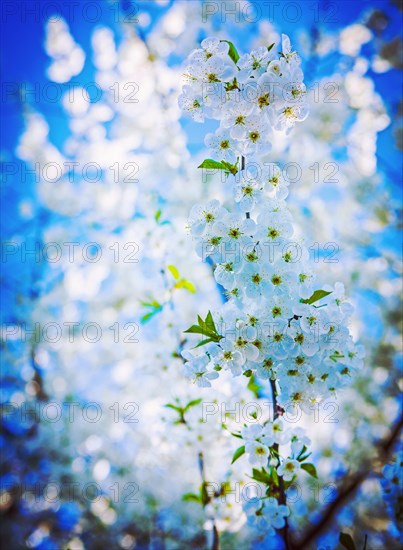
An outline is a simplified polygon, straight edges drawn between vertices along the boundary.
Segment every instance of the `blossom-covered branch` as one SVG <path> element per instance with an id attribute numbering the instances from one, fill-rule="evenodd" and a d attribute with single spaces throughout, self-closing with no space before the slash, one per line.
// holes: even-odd
<path id="1" fill-rule="evenodd" d="M 346 324 L 353 308 L 345 299 L 343 285 L 317 287 L 303 236 L 298 234 L 285 201 L 288 194 L 288 184 L 279 167 L 267 155 L 280 132 L 288 134 L 296 122 L 304 120 L 307 116 L 306 93 L 299 57 L 292 49 L 289 38 L 283 34 L 280 53 L 273 43 L 240 57 L 232 42 L 208 38 L 189 56 L 185 76 L 187 82 L 179 99 L 179 105 L 199 123 L 209 118 L 219 120 L 219 128 L 206 136 L 205 143 L 211 150 L 211 158 L 205 160 L 199 168 L 222 170 L 226 175 L 226 185 L 233 187 L 233 203 L 226 207 L 217 200 L 192 207 L 189 223 L 199 257 L 213 261 L 215 279 L 225 290 L 229 300 L 220 310 L 201 318 L 185 332 L 202 336 L 194 351 L 184 350 L 186 376 L 201 387 L 209 387 L 222 371 L 230 371 L 233 376 L 256 376 L 262 381 L 270 381 L 274 398 L 274 416 L 265 422 L 243 427 L 237 436 L 245 442 L 234 454 L 234 461 L 246 453 L 253 468 L 252 479 L 264 485 L 264 497 L 257 495 L 247 501 L 244 508 L 251 525 L 274 537 L 276 529 L 281 529 L 286 543 L 288 509 L 285 494 L 302 470 L 316 478 L 315 465 L 306 462 L 309 440 L 302 429 L 285 429 L 279 410 L 288 403 L 308 411 L 349 383 L 350 377 L 362 364 L 363 350 L 354 344 Z"/>

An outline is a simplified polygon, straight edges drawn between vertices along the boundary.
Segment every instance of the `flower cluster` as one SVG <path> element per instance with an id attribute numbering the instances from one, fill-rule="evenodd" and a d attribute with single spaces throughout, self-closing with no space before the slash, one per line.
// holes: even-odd
<path id="1" fill-rule="evenodd" d="M 205 144 L 221 159 L 233 163 L 238 155 L 262 154 L 269 151 L 271 147 L 270 139 L 274 130 L 290 130 L 296 122 L 304 120 L 308 113 L 306 102 L 306 92 L 299 57 L 291 48 L 290 40 L 286 35 L 282 35 L 282 50 L 278 57 L 273 44 L 267 48 L 260 47 L 247 54 L 239 56 L 232 43 L 214 38 L 207 38 L 201 42 L 201 47 L 190 54 L 185 72 L 186 84 L 179 98 L 179 106 L 197 122 L 202 122 L 207 118 L 220 119 L 220 126 L 214 134 L 207 134 Z"/>
<path id="2" fill-rule="evenodd" d="M 274 528 L 279 529 L 285 527 L 285 518 L 290 514 L 287 506 L 278 502 L 274 495 L 278 494 L 278 481 L 281 476 L 285 489 L 293 485 L 302 469 L 316 478 L 316 471 L 313 465 L 304 461 L 311 455 L 306 451 L 310 441 L 303 429 L 299 428 L 287 429 L 281 416 L 274 421 L 246 426 L 241 431 L 241 436 L 244 441 L 244 451 L 248 456 L 249 462 L 253 467 L 253 474 L 252 478 L 261 483 L 265 486 L 265 496 L 260 498 L 256 496 L 246 500 L 243 507 L 248 519 L 248 523 L 259 531 L 263 531 L 272 537 L 275 533 Z M 287 458 L 283 458 L 278 451 L 280 445 L 288 445 L 289 450 Z"/>
<path id="3" fill-rule="evenodd" d="M 335 395 L 336 390 L 347 384 L 352 375 L 362 366 L 363 348 L 354 344 L 346 326 L 352 307 L 344 298 L 344 286 L 337 283 L 334 288 L 327 286 L 321 292 L 309 290 L 313 298 L 302 299 L 307 287 L 302 280 L 306 270 L 291 271 L 295 264 L 271 263 L 267 260 L 243 261 L 238 273 L 231 273 L 231 263 L 218 264 L 215 269 L 216 280 L 225 287 L 232 277 L 235 282 L 229 283 L 233 288 L 229 295 L 229 300 L 214 317 L 216 340 L 205 343 L 204 352 L 184 351 L 186 374 L 200 386 L 210 386 L 210 380 L 217 378 L 221 370 L 229 370 L 234 376 L 255 374 L 262 380 L 277 380 L 280 391 L 277 402 L 283 406 L 290 404 L 298 405 L 308 411 L 324 398 Z M 318 300 L 310 303 L 318 295 Z M 256 254 L 254 248 L 250 255 Z"/>
<path id="4" fill-rule="evenodd" d="M 299 464 L 295 464 L 295 459 L 302 454 L 310 443 L 309 439 L 302 428 L 286 428 L 283 419 L 280 417 L 272 422 L 268 422 L 263 424 L 253 424 L 242 428 L 241 435 L 245 443 L 245 451 L 248 455 L 250 464 L 254 466 L 263 467 L 267 465 L 273 445 L 282 445 L 291 444 L 291 453 L 289 459 L 282 461 L 278 471 L 279 475 L 283 476 L 285 481 L 290 481 L 299 470 Z"/>
<path id="5" fill-rule="evenodd" d="M 220 312 L 213 315 L 214 337 L 207 338 L 205 351 L 202 355 L 185 352 L 187 376 L 202 386 L 209 386 L 221 369 L 229 369 L 235 376 L 245 373 L 257 373 L 261 379 L 277 379 L 280 389 L 279 404 L 291 402 L 308 406 L 327 396 L 334 394 L 361 365 L 363 350 L 354 344 L 346 326 L 353 307 L 345 300 L 343 284 L 315 289 L 315 277 L 309 266 L 309 253 L 302 240 L 294 236 L 293 220 L 284 200 L 288 193 L 286 180 L 277 164 L 259 162 L 258 147 L 251 147 L 245 132 L 240 131 L 230 113 L 245 113 L 243 126 L 247 127 L 251 119 L 265 125 L 269 119 L 256 114 L 267 107 L 258 103 L 248 110 L 239 83 L 276 81 L 298 76 L 298 89 L 303 90 L 302 75 L 297 54 L 291 51 L 289 39 L 283 35 L 281 58 L 275 61 L 272 52 L 262 48 L 239 58 L 234 87 L 227 85 L 232 77 L 230 51 L 235 49 L 233 45 L 213 39 L 203 40 L 201 48 L 190 55 L 187 73 L 193 75 L 192 91 L 206 84 L 205 77 L 215 84 L 221 75 L 224 80 L 219 82 L 226 100 L 222 108 L 210 111 L 209 116 L 221 119 L 221 125 L 215 134 L 206 136 L 209 145 L 225 135 L 225 145 L 216 146 L 215 152 L 225 158 L 224 169 L 230 160 L 241 167 L 228 176 L 228 185 L 232 184 L 235 204 L 231 210 L 225 208 L 215 199 L 204 205 L 195 205 L 191 210 L 189 224 L 199 257 L 213 261 L 215 280 L 226 289 L 228 300 Z M 265 127 L 259 135 L 265 145 L 271 128 Z M 267 113 L 271 113 L 278 98 L 268 102 Z M 183 93 L 191 93 L 186 85 Z M 182 95 L 179 102 L 185 108 Z M 284 83 L 277 89 L 288 88 Z M 303 93 L 297 95 L 302 100 Z"/>
<path id="6" fill-rule="evenodd" d="M 279 504 L 276 498 L 270 497 L 262 502 L 259 498 L 255 497 L 246 502 L 244 506 L 244 510 L 247 516 L 249 525 L 257 530 L 264 533 L 269 536 L 275 536 L 275 529 L 282 529 L 285 525 L 285 518 L 288 517 L 290 512 L 288 506 Z"/>
<path id="7" fill-rule="evenodd" d="M 346 384 L 362 363 L 363 350 L 354 344 L 347 326 L 353 307 L 345 300 L 343 284 L 318 286 L 309 264 L 309 252 L 293 226 L 293 218 L 285 203 L 288 192 L 288 183 L 279 166 L 262 158 L 270 149 L 270 137 L 279 130 L 289 130 L 297 120 L 303 120 L 307 113 L 304 101 L 305 91 L 298 55 L 291 51 L 289 38 L 283 34 L 280 58 L 276 60 L 272 47 L 259 49 L 240 57 L 232 43 L 209 38 L 202 42 L 202 48 L 191 53 L 186 74 L 190 83 L 185 85 L 179 103 L 183 110 L 190 112 L 195 120 L 202 122 L 207 117 L 220 120 L 220 125 L 216 132 L 206 136 L 205 144 L 211 149 L 214 159 L 206 159 L 200 167 L 222 169 L 227 175 L 227 184 L 233 188 L 233 207 L 227 208 L 217 200 L 195 205 L 190 212 L 189 225 L 198 256 L 213 263 L 215 281 L 224 288 L 228 299 L 219 312 L 209 313 L 204 321 L 199 315 L 197 323 L 185 332 L 204 336 L 195 351 L 183 350 L 185 376 L 201 387 L 209 387 L 222 371 L 229 371 L 234 375 L 256 376 L 264 382 L 269 380 L 279 406 L 296 405 L 308 410 Z M 280 476 L 283 483 L 292 482 L 301 468 L 308 441 L 304 434 L 285 430 L 281 418 L 244 429 L 241 434 L 246 444 L 236 452 L 236 458 L 246 452 L 251 464 L 262 468 L 256 479 L 276 487 Z M 283 526 L 288 511 L 269 490 L 272 504 L 248 503 L 252 516 L 270 532 Z M 291 443 L 291 454 L 285 461 L 279 457 L 278 446 Z M 305 465 L 309 474 L 316 475 L 313 465 Z M 248 95 L 252 89 L 257 93 Z"/>

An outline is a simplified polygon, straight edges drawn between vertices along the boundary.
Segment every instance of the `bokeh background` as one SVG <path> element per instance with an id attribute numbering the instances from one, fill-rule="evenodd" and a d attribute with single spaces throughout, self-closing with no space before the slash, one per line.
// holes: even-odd
<path id="1" fill-rule="evenodd" d="M 203 136 L 215 126 L 183 119 L 177 105 L 184 59 L 208 35 L 233 41 L 241 53 L 276 42 L 285 31 L 300 53 L 310 100 L 310 117 L 286 138 L 275 143 L 269 159 L 291 167 L 290 207 L 312 248 L 312 256 L 320 281 L 343 281 L 355 307 L 353 334 L 366 348 L 365 367 L 333 407 L 300 422 L 309 428 L 320 481 L 304 486 L 292 506 L 292 529 L 302 532 L 319 521 L 345 475 L 368 470 L 356 492 L 336 510 L 312 548 L 337 548 L 340 529 L 351 534 L 360 549 L 367 534 L 369 550 L 398 548 L 402 496 L 386 488 L 376 444 L 389 434 L 401 411 L 400 317 L 402 102 L 402 5 L 399 0 L 244 2 L 82 0 L 2 2 L 1 106 L 2 216 L 2 380 L 1 489 L 2 535 L 6 549 L 33 548 L 41 550 L 210 548 L 213 517 L 220 531 L 222 549 L 281 548 L 281 540 L 257 538 L 247 529 L 239 498 L 212 499 L 206 507 L 184 495 L 198 492 L 204 474 L 211 483 L 245 484 L 245 463 L 230 464 L 237 442 L 223 427 L 221 411 L 227 424 L 239 427 L 247 419 L 224 413 L 250 402 L 261 408 L 268 395 L 263 384 L 248 385 L 236 378 L 202 391 L 184 379 L 180 354 L 184 330 L 200 315 L 223 301 L 209 266 L 196 257 L 185 223 L 192 204 L 213 198 L 229 201 L 229 191 L 218 176 L 204 177 L 196 168 L 205 157 Z M 184 425 L 170 404 L 180 408 L 191 402 Z M 220 412 L 205 418 L 205 405 L 218 403 Z"/>

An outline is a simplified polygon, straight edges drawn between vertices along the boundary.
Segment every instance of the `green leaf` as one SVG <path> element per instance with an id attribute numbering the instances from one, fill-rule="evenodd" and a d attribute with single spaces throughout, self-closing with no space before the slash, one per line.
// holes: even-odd
<path id="1" fill-rule="evenodd" d="M 229 41 L 225 40 L 220 40 L 220 42 L 225 42 L 229 44 L 229 49 L 228 54 L 229 56 L 233 61 L 236 64 L 240 57 L 233 43 Z"/>
<path id="2" fill-rule="evenodd" d="M 154 299 L 153 298 L 149 298 L 149 301 L 147 302 L 144 301 L 140 302 L 142 306 L 147 307 L 151 307 L 156 309 L 160 309 L 162 307 L 160 303 Z"/>
<path id="3" fill-rule="evenodd" d="M 329 292 L 322 290 L 316 290 L 312 295 L 310 298 L 301 300 L 302 303 L 311 304 L 331 294 L 331 292 Z"/>
<path id="4" fill-rule="evenodd" d="M 310 463 L 304 463 L 306 464 L 301 464 L 301 469 L 305 470 L 308 474 L 317 479 L 318 479 L 318 477 L 316 469 L 314 465 Z"/>
<path id="5" fill-rule="evenodd" d="M 231 464 L 232 464 L 245 453 L 245 446 L 240 446 L 235 452 L 233 456 Z"/>
<path id="6" fill-rule="evenodd" d="M 307 448 L 305 444 L 297 457 L 297 459 L 299 462 L 303 462 L 305 460 L 312 454 L 311 452 L 307 453 Z"/>
<path id="7" fill-rule="evenodd" d="M 219 342 L 222 337 L 206 329 L 199 326 L 193 325 L 193 326 L 188 329 L 189 330 L 183 331 L 186 333 L 199 334 L 212 340 L 212 341 Z"/>
<path id="8" fill-rule="evenodd" d="M 206 326 L 205 322 L 201 317 L 199 314 L 198 317 L 197 315 L 199 325 L 201 328 L 205 328 Z"/>
<path id="9" fill-rule="evenodd" d="M 207 337 L 206 330 L 198 325 L 192 325 L 191 327 L 184 331 L 184 333 L 188 333 L 201 334 Z"/>
<path id="10" fill-rule="evenodd" d="M 265 484 L 268 485 L 271 483 L 271 478 L 269 474 L 262 467 L 262 470 L 260 470 L 253 468 L 252 473 L 252 479 Z"/>
<path id="11" fill-rule="evenodd" d="M 217 333 L 213 318 L 210 310 L 207 315 L 206 320 L 203 320 L 198 314 L 198 325 L 193 325 L 188 329 L 183 332 L 188 333 L 201 334 L 207 338 L 203 340 L 195 347 L 199 347 L 208 343 L 212 341 L 215 342 L 219 342 L 223 337 Z"/>
<path id="12" fill-rule="evenodd" d="M 202 398 L 198 398 L 200 399 L 193 400 L 188 403 L 184 408 L 184 412 L 185 412 L 190 409 L 190 408 L 195 406 L 202 402 Z"/>
<path id="13" fill-rule="evenodd" d="M 187 290 L 192 293 L 194 293 L 196 292 L 196 288 L 193 283 L 187 280 L 183 279 L 182 279 L 175 284 L 175 288 L 179 288 L 178 289 L 182 288 Z"/>
<path id="14" fill-rule="evenodd" d="M 192 501 L 197 502 L 200 504 L 201 504 L 201 500 L 199 496 L 193 493 L 187 493 L 182 496 L 182 500 L 185 501 Z"/>
<path id="15" fill-rule="evenodd" d="M 259 397 L 259 392 L 262 388 L 262 386 L 256 383 L 256 379 L 254 375 L 252 374 L 250 377 L 247 387 L 255 396 L 255 397 Z"/>
<path id="16" fill-rule="evenodd" d="M 156 212 L 154 217 L 156 222 L 158 222 L 161 216 L 162 212 L 160 209 L 158 210 L 156 211 L 158 212 Z"/>
<path id="17" fill-rule="evenodd" d="M 297 460 L 301 462 L 302 462 L 311 456 L 312 452 L 306 454 L 302 456 L 300 456 Z"/>
<path id="18" fill-rule="evenodd" d="M 234 165 L 229 163 L 225 161 L 221 161 L 221 162 L 211 159 L 206 159 L 202 162 L 203 163 L 197 167 L 199 168 L 214 169 L 223 170 L 227 173 L 231 173 L 235 175 L 238 171 L 237 165 L 235 163 Z"/>
<path id="19" fill-rule="evenodd" d="M 303 445 L 303 447 L 301 451 L 297 457 L 297 461 L 298 459 L 299 461 L 302 456 L 307 450 L 307 446 L 305 445 Z"/>
<path id="20" fill-rule="evenodd" d="M 195 349 L 202 346 L 207 344 L 211 342 L 214 342 L 215 340 L 211 338 L 210 338 L 200 341 L 196 346 L 195 345 L 193 349 Z"/>
<path id="21" fill-rule="evenodd" d="M 145 323 L 154 316 L 157 312 L 157 310 L 150 312 L 142 316 L 140 320 L 143 324 Z"/>
<path id="22" fill-rule="evenodd" d="M 356 550 L 356 547 L 354 542 L 352 538 L 349 534 L 345 533 L 340 533 L 339 540 L 340 544 L 346 548 L 348 550 Z"/>
<path id="23" fill-rule="evenodd" d="M 181 414 L 183 413 L 183 409 L 181 407 L 168 403 L 170 404 L 165 404 L 164 407 L 169 408 L 170 408 Z"/>
<path id="24" fill-rule="evenodd" d="M 225 166 L 220 162 L 212 159 L 205 159 L 199 167 L 198 165 L 198 168 L 215 169 L 225 170 Z"/>
<path id="25" fill-rule="evenodd" d="M 268 52 L 270 52 L 273 47 L 274 47 L 275 43 L 272 43 L 271 45 L 267 47 Z"/>
<path id="26" fill-rule="evenodd" d="M 216 333 L 216 329 L 212 314 L 211 313 L 210 309 L 206 317 L 205 323 L 209 328 L 211 330 Z"/>
<path id="27" fill-rule="evenodd" d="M 180 276 L 179 273 L 178 269 L 173 265 L 171 264 L 172 265 L 168 265 L 167 268 L 170 272 L 176 281 L 177 280 L 178 280 Z"/>

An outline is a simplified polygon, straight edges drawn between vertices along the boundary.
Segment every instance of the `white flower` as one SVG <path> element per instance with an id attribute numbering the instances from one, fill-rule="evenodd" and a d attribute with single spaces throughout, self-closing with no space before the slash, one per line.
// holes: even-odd
<path id="1" fill-rule="evenodd" d="M 244 334 L 240 331 L 238 326 L 234 334 L 234 330 L 235 326 L 227 325 L 228 333 L 226 337 L 221 340 L 220 344 L 229 345 L 242 354 L 244 361 L 254 361 L 258 358 L 259 354 L 259 349 L 254 345 L 253 340 L 254 342 L 253 334 Z"/>
<path id="2" fill-rule="evenodd" d="M 292 51 L 290 39 L 288 35 L 282 34 L 282 53 L 287 62 L 290 63 L 299 65 L 300 63 L 300 59 L 298 55 L 295 51 Z"/>
<path id="3" fill-rule="evenodd" d="M 271 109 L 269 113 L 269 118 L 275 130 L 287 130 L 288 133 L 292 129 L 296 122 L 300 122 L 305 120 L 308 116 L 309 110 L 307 106 L 303 104 L 302 105 L 296 104 L 298 105 L 290 105 L 277 109 Z"/>
<path id="4" fill-rule="evenodd" d="M 306 331 L 303 327 L 301 322 L 303 318 L 301 318 L 298 322 L 292 321 L 288 330 L 288 334 L 293 340 L 295 349 L 294 354 L 302 353 L 310 357 L 314 355 L 318 352 L 319 348 L 318 341 L 320 335 L 313 330 Z"/>
<path id="5" fill-rule="evenodd" d="M 224 160 L 233 164 L 236 160 L 237 156 L 237 144 L 235 140 L 231 137 L 229 130 L 223 129 L 218 129 L 214 134 L 212 133 L 207 134 L 205 138 L 205 145 L 211 149 L 212 156 L 219 160 Z"/>
<path id="6" fill-rule="evenodd" d="M 246 266 L 238 278 L 247 297 L 252 298 L 257 298 L 262 295 L 268 295 L 271 289 L 270 279 L 270 275 L 268 270 L 257 265 L 250 264 Z"/>
<path id="7" fill-rule="evenodd" d="M 247 516 L 250 525 L 267 536 L 275 536 L 275 529 L 281 529 L 285 524 L 285 520 L 284 518 L 289 516 L 289 508 L 285 505 L 279 505 L 277 499 L 271 497 L 268 499 L 261 499 L 255 497 L 246 501 L 243 507 L 244 511 Z"/>
<path id="8" fill-rule="evenodd" d="M 275 371 L 275 368 L 277 364 L 277 360 L 273 357 L 265 354 L 263 361 L 257 364 L 256 371 L 257 369 L 257 374 L 261 379 L 266 380 L 270 379 Z"/>
<path id="9" fill-rule="evenodd" d="M 241 435 L 245 442 L 255 442 L 262 434 L 263 429 L 261 425 L 259 424 L 253 424 L 249 426 L 244 426 L 241 430 Z"/>
<path id="10" fill-rule="evenodd" d="M 251 98 L 250 100 L 254 108 L 254 114 L 258 116 L 264 116 L 267 112 L 268 108 L 272 105 L 276 97 L 276 83 L 271 74 L 265 73 L 255 82 L 248 83 L 248 92 Z"/>
<path id="11" fill-rule="evenodd" d="M 210 381 L 218 377 L 218 372 L 214 371 L 209 371 L 207 368 L 211 362 L 209 357 L 205 354 L 197 356 L 193 355 L 191 352 L 184 350 L 182 355 L 186 361 L 184 366 L 185 370 L 185 376 L 200 387 L 211 387 Z"/>
<path id="12" fill-rule="evenodd" d="M 225 106 L 221 123 L 224 128 L 230 128 L 230 134 L 232 138 L 239 140 L 244 139 L 246 132 L 246 123 L 253 109 L 253 104 L 248 101 L 240 100 L 232 92 L 228 95 L 230 99 Z"/>
<path id="13" fill-rule="evenodd" d="M 204 233 L 202 237 L 196 237 L 196 244 L 195 248 L 196 252 L 203 261 L 206 261 L 208 257 L 212 257 L 215 262 L 221 262 L 221 245 L 222 237 L 218 233 L 214 231 L 214 228 L 211 228 Z"/>
<path id="14" fill-rule="evenodd" d="M 285 505 L 279 505 L 277 500 L 273 498 L 265 500 L 264 507 L 262 511 L 262 514 L 267 526 L 268 534 L 274 535 L 274 529 L 282 529 L 285 525 L 285 517 L 289 517 L 289 508 Z"/>
<path id="15" fill-rule="evenodd" d="M 183 87 L 182 92 L 178 99 L 178 104 L 181 109 L 185 111 L 197 122 L 204 122 L 205 118 L 207 115 L 206 110 L 208 109 L 207 104 L 203 97 L 201 88 L 197 86 L 188 85 Z"/>
<path id="16" fill-rule="evenodd" d="M 227 56 L 229 48 L 229 44 L 226 42 L 213 37 L 208 37 L 201 42 L 201 48 L 193 51 L 189 56 L 189 59 L 193 61 L 205 62 L 209 59 L 214 56 L 223 57 Z"/>
<path id="17" fill-rule="evenodd" d="M 241 83 L 245 83 L 248 79 L 252 77 L 256 79 L 266 71 L 268 63 L 274 57 L 274 53 L 268 52 L 267 48 L 261 47 L 254 50 L 249 54 L 245 54 L 240 57 L 237 64 L 240 70 L 237 75 L 237 80 Z"/>
<path id="18" fill-rule="evenodd" d="M 256 233 L 256 238 L 264 242 L 270 243 L 283 241 L 289 238 L 293 233 L 293 227 L 289 220 L 279 212 L 268 213 L 266 212 L 259 215 L 257 219 L 257 223 L 258 229 Z"/>
<path id="19" fill-rule="evenodd" d="M 300 471 L 301 467 L 300 463 L 296 460 L 292 459 L 287 459 L 282 462 L 277 471 L 279 475 L 283 477 L 284 481 L 291 481 L 296 474 Z"/>
<path id="20" fill-rule="evenodd" d="M 245 125 L 246 127 L 243 145 L 243 151 L 245 155 L 263 154 L 269 152 L 271 148 L 271 144 L 269 140 L 270 136 L 270 126 L 263 117 L 254 115 L 248 118 Z"/>
<path id="21" fill-rule="evenodd" d="M 217 357 L 215 358 L 219 363 L 222 368 L 231 370 L 232 374 L 235 376 L 242 374 L 242 366 L 245 362 L 245 358 L 241 352 L 235 346 L 233 341 L 224 338 L 220 343 L 221 350 Z"/>
<path id="22" fill-rule="evenodd" d="M 236 275 L 234 267 L 234 262 L 228 260 L 228 262 L 217 265 L 214 271 L 215 280 L 225 288 L 229 290 L 233 289 L 236 283 Z"/>
<path id="23" fill-rule="evenodd" d="M 257 442 L 245 442 L 245 451 L 249 456 L 249 463 L 254 466 L 262 467 L 267 466 L 268 461 L 270 454 L 269 450 L 267 446 L 261 443 Z"/>
<path id="24" fill-rule="evenodd" d="M 293 456 L 297 457 L 301 452 L 304 446 L 308 447 L 310 445 L 311 441 L 302 428 L 298 427 L 292 430 L 291 444 L 291 448 Z"/>
<path id="25" fill-rule="evenodd" d="M 263 194 L 262 191 L 262 185 L 256 181 L 252 180 L 242 180 L 240 183 L 234 186 L 234 190 L 235 200 L 239 205 L 240 209 L 244 212 L 251 212 L 254 208 L 256 204 L 260 201 Z"/>
<path id="26" fill-rule="evenodd" d="M 197 204 L 193 206 L 191 210 L 189 222 L 191 229 L 193 235 L 198 236 L 203 234 L 210 225 L 211 228 L 213 224 L 224 216 L 228 211 L 222 207 L 218 200 L 213 200 L 204 205 Z"/>
<path id="27" fill-rule="evenodd" d="M 209 89 L 206 85 L 220 82 L 227 78 L 229 71 L 227 66 L 221 57 L 214 56 L 209 58 L 206 62 L 196 61 L 191 62 L 191 64 L 186 67 L 184 75 L 187 80 L 191 83 L 194 82 L 198 82 L 204 86 L 203 89 L 207 91 Z"/>
<path id="28" fill-rule="evenodd" d="M 237 244 L 240 246 L 250 244 L 250 236 L 253 235 L 256 229 L 256 223 L 251 219 L 244 219 L 235 214 L 228 214 L 219 221 L 214 224 L 213 229 L 216 234 L 221 236 L 223 243 L 227 243 L 231 245 Z M 230 247 L 229 245 L 228 250 L 230 253 Z"/>
<path id="29" fill-rule="evenodd" d="M 288 188 L 289 182 L 284 176 L 283 172 L 277 164 L 273 163 L 268 163 L 270 164 L 264 166 L 262 170 L 262 181 L 269 192 L 275 192 L 276 197 L 280 200 L 285 199 L 288 195 Z"/>
<path id="30" fill-rule="evenodd" d="M 264 426 L 262 440 L 265 443 L 270 446 L 274 443 L 281 444 L 287 443 L 290 439 L 290 433 L 285 428 L 283 418 L 279 418 L 274 421 L 268 423 Z"/>

